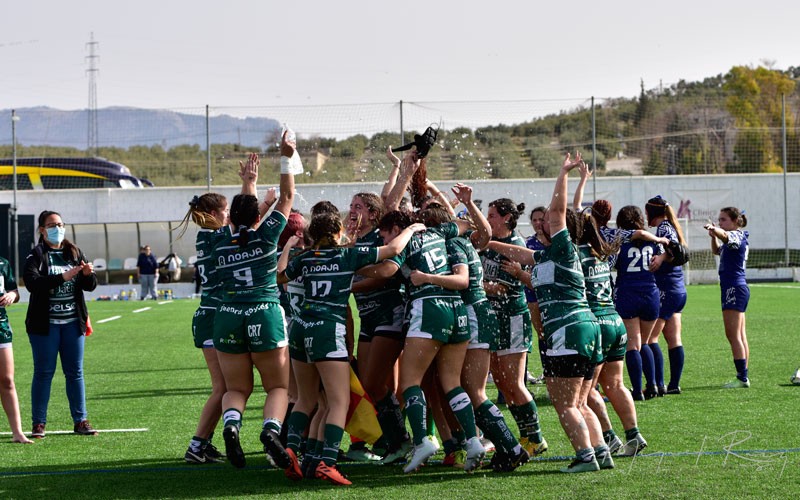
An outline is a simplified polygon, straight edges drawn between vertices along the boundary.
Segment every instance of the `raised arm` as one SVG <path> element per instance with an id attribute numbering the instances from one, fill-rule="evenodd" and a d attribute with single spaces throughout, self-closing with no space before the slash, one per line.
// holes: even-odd
<path id="1" fill-rule="evenodd" d="M 284 271 L 288 265 L 290 257 L 291 249 L 300 241 L 301 237 L 296 235 L 291 235 L 287 240 L 278 259 L 277 264 L 277 272 L 280 273 Z"/>
<path id="2" fill-rule="evenodd" d="M 593 173 L 585 162 L 581 162 L 578 168 L 580 173 L 581 177 L 574 196 L 573 204 L 573 208 L 576 212 L 582 210 L 582 204 L 585 187 L 588 179 Z"/>
<path id="3" fill-rule="evenodd" d="M 255 153 L 250 153 L 246 162 L 244 164 L 241 160 L 239 163 L 240 168 L 239 175 L 242 181 L 242 187 L 241 194 L 257 196 L 257 187 L 258 171 L 260 164 L 259 156 Z"/>
<path id="4" fill-rule="evenodd" d="M 438 189 L 434 183 L 430 180 L 426 180 L 426 188 L 430 194 L 432 198 L 440 204 L 451 216 L 455 217 L 455 212 L 453 206 L 450 201 L 444 193 Z"/>
<path id="5" fill-rule="evenodd" d="M 472 198 L 473 188 L 464 184 L 458 183 L 451 189 L 458 200 L 465 205 L 475 227 L 476 231 L 471 236 L 471 241 L 476 250 L 480 250 L 484 248 L 491 239 L 492 231 L 488 221 L 474 202 Z M 468 221 L 458 220 L 459 231 L 461 235 L 471 227 Z"/>
<path id="6" fill-rule="evenodd" d="M 400 203 L 412 180 L 413 176 L 420 164 L 420 161 L 416 159 L 416 154 L 413 150 L 406 154 L 401 162 L 399 176 L 396 183 L 392 188 L 385 200 L 385 208 L 386 212 L 399 210 Z"/>
<path id="7" fill-rule="evenodd" d="M 276 205 L 275 210 L 281 213 L 288 219 L 292 206 L 295 194 L 294 172 L 293 167 L 298 165 L 302 170 L 302 165 L 299 161 L 299 157 L 296 151 L 296 142 L 287 140 L 288 129 L 282 136 L 280 145 L 281 157 L 280 194 Z"/>
<path id="8" fill-rule="evenodd" d="M 389 146 L 385 154 L 392 164 L 392 168 L 387 181 L 384 185 L 381 193 L 381 197 L 385 204 L 390 193 L 396 184 L 399 174 L 401 162 L 399 158 L 393 153 L 391 146 Z"/>
<path id="9" fill-rule="evenodd" d="M 570 154 L 567 153 L 555 184 L 553 194 L 548 212 L 550 232 L 551 236 L 566 228 L 566 216 L 568 189 L 568 175 L 571 170 L 580 165 L 581 161 L 581 154 L 578 152 L 574 161 L 571 158 Z"/>
<path id="10" fill-rule="evenodd" d="M 271 186 L 267 191 L 264 200 L 259 205 L 259 213 L 261 218 L 263 219 L 270 209 L 275 203 L 277 199 L 276 188 Z"/>

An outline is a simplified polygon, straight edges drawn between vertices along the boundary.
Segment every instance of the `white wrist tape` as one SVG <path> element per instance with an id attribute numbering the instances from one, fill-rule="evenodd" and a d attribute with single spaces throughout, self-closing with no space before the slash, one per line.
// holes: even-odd
<path id="1" fill-rule="evenodd" d="M 281 174 L 285 174 L 298 175 L 304 173 L 303 165 L 300 156 L 295 150 L 292 157 L 281 156 L 280 160 Z"/>

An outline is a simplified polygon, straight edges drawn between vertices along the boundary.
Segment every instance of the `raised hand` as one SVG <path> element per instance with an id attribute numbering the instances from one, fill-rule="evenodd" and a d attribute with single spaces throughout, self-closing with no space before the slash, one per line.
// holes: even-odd
<path id="1" fill-rule="evenodd" d="M 409 177 L 413 176 L 413 175 L 420 166 L 420 161 L 417 157 L 415 151 L 411 151 L 406 154 L 403 158 L 401 162 L 401 171 Z"/>
<path id="2" fill-rule="evenodd" d="M 239 162 L 240 168 L 239 175 L 243 182 L 255 184 L 258 178 L 258 171 L 260 164 L 260 160 L 257 153 L 250 153 L 248 159 L 245 164 L 241 161 Z"/>
<path id="3" fill-rule="evenodd" d="M 458 183 L 450 189 L 455 195 L 457 200 L 467 206 L 472 200 L 472 195 L 473 191 L 472 187 L 462 183 Z"/>
<path id="4" fill-rule="evenodd" d="M 284 156 L 290 158 L 293 156 L 297 148 L 296 141 L 292 140 L 291 141 L 287 140 L 288 130 L 285 130 L 281 138 L 280 148 L 281 156 Z"/>
<path id="5" fill-rule="evenodd" d="M 576 152 L 575 160 L 571 159 L 571 156 L 569 152 L 567 152 L 562 167 L 563 170 L 569 171 L 580 165 L 582 161 L 580 152 Z"/>
<path id="6" fill-rule="evenodd" d="M 591 170 L 586 162 L 581 161 L 581 163 L 578 167 L 580 174 L 582 179 L 588 179 L 593 173 L 593 171 Z"/>
<path id="7" fill-rule="evenodd" d="M 277 200 L 278 196 L 277 195 L 277 188 L 273 186 L 268 189 L 265 196 L 264 203 L 268 206 L 266 207 L 271 207 Z"/>
<path id="8" fill-rule="evenodd" d="M 425 231 L 428 228 L 422 223 L 414 223 L 407 227 L 414 233 L 416 233 Z"/>
<path id="9" fill-rule="evenodd" d="M 393 152 L 391 146 L 389 146 L 386 151 L 386 155 L 387 157 L 391 162 L 394 166 L 399 167 L 401 163 L 400 159 Z"/>

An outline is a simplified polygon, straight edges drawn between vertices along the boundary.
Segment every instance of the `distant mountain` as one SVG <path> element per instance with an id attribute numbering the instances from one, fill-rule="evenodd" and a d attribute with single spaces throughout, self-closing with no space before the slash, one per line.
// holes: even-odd
<path id="1" fill-rule="evenodd" d="M 206 145 L 206 118 L 202 109 L 196 114 L 187 112 L 119 107 L 102 108 L 97 110 L 98 134 L 98 146 L 127 148 L 138 145 L 162 145 L 165 149 L 178 145 L 193 144 Z M 16 130 L 18 144 L 26 146 L 46 145 L 86 149 L 88 141 L 88 110 L 65 111 L 46 107 L 16 109 L 16 113 L 20 118 Z M 279 122 L 270 118 L 256 117 L 239 118 L 227 115 L 210 116 L 211 142 L 215 144 L 228 143 L 255 146 L 263 144 L 266 137 L 280 129 Z M 0 124 L 0 145 L 11 145 L 11 119 L 1 119 Z M 0 116 L 10 117 L 11 109 L 0 110 Z"/>

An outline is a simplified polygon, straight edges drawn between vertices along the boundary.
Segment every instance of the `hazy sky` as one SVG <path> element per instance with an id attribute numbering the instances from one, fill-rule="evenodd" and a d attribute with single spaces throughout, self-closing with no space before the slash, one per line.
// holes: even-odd
<path id="1" fill-rule="evenodd" d="M 800 64 L 800 42 L 795 25 L 800 16 L 800 2 L 780 0 L 714 2 L 674 0 L 670 2 L 610 1 L 421 1 L 411 2 L 295 0 L 288 2 L 227 0 L 211 1 L 140 0 L 135 2 L 32 0 L 2 3 L 3 23 L 0 35 L 0 110 L 41 105 L 62 109 L 85 109 L 88 101 L 87 46 L 91 32 L 99 43 L 98 106 L 165 108 L 339 104 L 408 101 L 466 101 L 636 96 L 642 78 L 648 87 L 717 75 L 736 65 L 756 65 L 770 59 L 778 69 Z"/>

